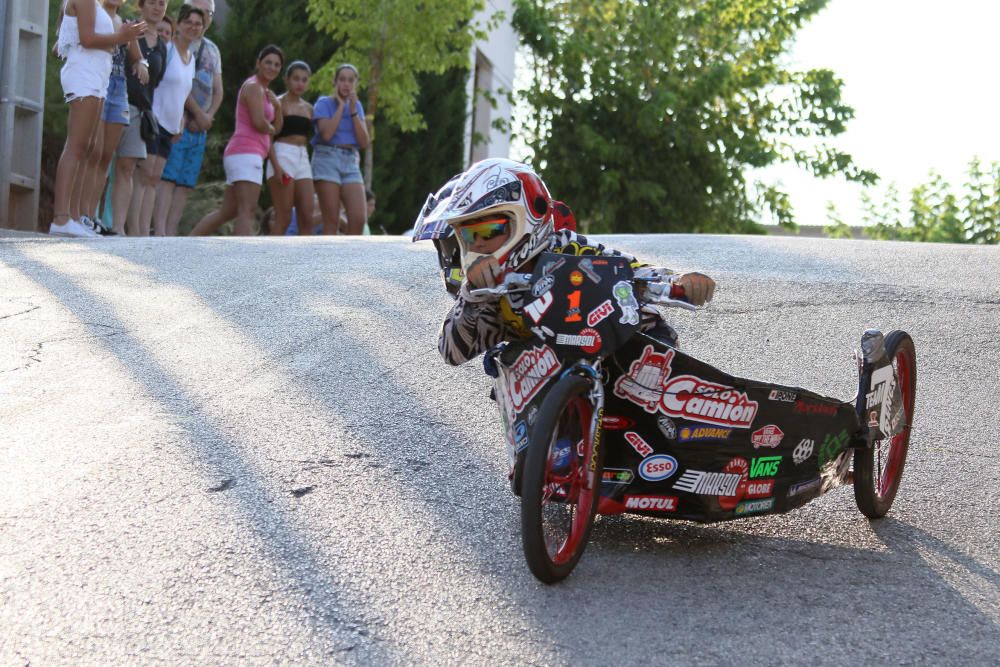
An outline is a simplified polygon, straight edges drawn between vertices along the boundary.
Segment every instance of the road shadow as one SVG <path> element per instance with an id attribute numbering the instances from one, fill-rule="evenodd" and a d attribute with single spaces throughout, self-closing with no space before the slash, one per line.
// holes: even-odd
<path id="1" fill-rule="evenodd" d="M 283 292 L 270 322 L 256 309 L 235 302 L 222 283 L 206 286 L 200 276 L 153 267 L 147 278 L 189 290 L 246 336 L 350 432 L 352 451 L 329 450 L 329 459 L 291 454 L 285 462 L 311 498 L 322 493 L 336 473 L 321 462 L 351 457 L 378 483 L 398 485 L 412 512 L 430 516 L 441 540 L 456 552 L 454 562 L 436 564 L 479 584 L 487 602 L 502 602 L 504 620 L 519 618 L 508 630 L 538 661 L 559 664 L 608 664 L 629 656 L 687 664 L 730 664 L 745 656 L 771 656 L 779 665 L 807 657 L 822 664 L 870 659 L 892 663 L 978 661 L 997 657 L 997 623 L 925 561 L 920 549 L 939 553 L 996 586 L 995 572 L 905 522 L 869 525 L 840 511 L 814 521 L 815 513 L 709 526 L 627 517 L 600 522 L 580 570 L 560 586 L 545 587 L 532 580 L 521 558 L 517 506 L 502 477 L 502 444 L 494 441 L 496 457 L 486 456 L 490 439 L 497 436 L 495 412 L 484 395 L 485 382 L 463 370 L 420 368 L 420 378 L 406 375 L 414 355 L 433 353 L 437 322 L 447 302 L 428 295 L 440 286 L 413 289 L 414 268 L 399 266 L 381 273 L 377 281 L 365 275 L 366 259 L 345 250 L 323 272 L 302 284 L 274 286 Z M 223 474 L 237 474 L 254 490 L 239 499 L 262 539 L 292 546 L 273 555 L 288 562 L 287 573 L 309 594 L 320 633 L 339 629 L 344 611 L 332 584 L 350 574 L 316 556 L 307 538 L 277 509 L 264 507 L 271 484 L 148 352 L 143 341 L 127 334 L 105 343 L 169 411 L 196 416 L 187 436 Z M 22 254 L 17 266 L 72 309 L 127 328 L 99 297 Z M 355 295 L 372 285 L 391 288 L 401 298 L 364 305 Z M 398 349 L 373 350 L 371 333 L 376 331 L 401 341 Z M 322 364 L 335 365 L 346 383 L 331 389 L 331 374 L 314 370 Z M 456 593 L 473 614 L 485 605 L 464 589 Z M 824 543 L 823 531 L 844 542 L 870 543 L 866 548 Z M 353 618 L 394 623 L 371 608 Z M 393 418 L 374 412 L 372 405 L 393 405 Z M 312 574 L 304 575 L 293 563 L 304 557 Z M 374 657 L 391 661 L 401 656 L 390 652 Z M 284 345 L 275 350 L 275 326 Z M 217 271 L 237 270 L 222 260 Z M 492 419 L 484 430 L 474 419 Z M 968 641 L 968 629 L 978 632 L 978 639 Z M 885 647 L 869 644 L 885 636 Z"/>

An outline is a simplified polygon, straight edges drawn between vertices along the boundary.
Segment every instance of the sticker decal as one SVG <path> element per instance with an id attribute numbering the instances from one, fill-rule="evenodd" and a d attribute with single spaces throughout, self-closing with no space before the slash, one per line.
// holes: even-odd
<path id="1" fill-rule="evenodd" d="M 659 407 L 666 415 L 684 418 L 695 421 L 739 428 L 749 428 L 755 418 L 758 408 L 758 403 L 749 399 L 747 394 L 730 387 L 706 381 L 693 375 L 682 375 L 671 379 L 664 385 Z"/>
<path id="2" fill-rule="evenodd" d="M 596 284 L 599 284 L 602 280 L 600 275 L 595 272 L 593 267 L 595 262 L 589 258 L 583 258 L 578 264 L 579 269 L 586 274 L 588 278 Z"/>
<path id="3" fill-rule="evenodd" d="M 576 290 L 566 295 L 569 304 L 568 307 L 567 314 L 564 321 L 568 323 L 578 322 L 582 321 L 580 308 L 581 294 L 581 290 Z"/>
<path id="4" fill-rule="evenodd" d="M 677 431 L 676 426 L 672 419 L 662 414 L 657 420 L 657 424 L 660 430 L 666 438 L 673 440 L 677 438 Z"/>
<path id="5" fill-rule="evenodd" d="M 661 481 L 670 478 L 678 470 L 678 464 L 675 458 L 671 456 L 658 454 L 644 459 L 639 466 L 638 471 L 641 478 L 652 482 Z"/>
<path id="6" fill-rule="evenodd" d="M 624 435 L 625 439 L 640 456 L 645 457 L 653 454 L 654 450 L 639 434 L 633 431 L 627 431 Z"/>
<path id="7" fill-rule="evenodd" d="M 822 478 L 815 478 L 815 479 L 793 485 L 789 488 L 788 497 L 793 497 L 815 491 L 819 489 L 822 482 Z"/>
<path id="8" fill-rule="evenodd" d="M 755 449 L 762 447 L 773 448 L 778 447 L 784 436 L 784 432 L 776 425 L 771 424 L 763 427 L 757 430 L 752 433 L 751 440 Z"/>
<path id="9" fill-rule="evenodd" d="M 519 452 L 525 449 L 529 445 L 528 436 L 528 427 L 524 421 L 519 421 L 514 428 L 514 435 L 516 446 L 516 452 Z"/>
<path id="10" fill-rule="evenodd" d="M 717 440 L 725 440 L 729 438 L 732 433 L 733 429 L 729 428 L 713 427 L 685 427 L 681 428 L 677 435 L 678 442 L 688 442 Z"/>
<path id="11" fill-rule="evenodd" d="M 603 468 L 602 473 L 602 482 L 609 484 L 628 484 L 632 482 L 634 478 L 634 474 L 630 469 L 612 468 Z"/>
<path id="12" fill-rule="evenodd" d="M 598 306 L 588 314 L 587 319 L 588 326 L 593 327 L 608 317 L 615 311 L 610 299 L 608 299 Z"/>
<path id="13" fill-rule="evenodd" d="M 751 459 L 749 478 L 753 479 L 763 477 L 775 477 L 778 473 L 778 471 L 782 457 L 780 456 L 766 456 Z"/>
<path id="14" fill-rule="evenodd" d="M 643 495 L 625 495 L 625 509 L 636 510 L 647 510 L 673 512 L 677 510 L 678 503 L 679 499 L 675 496 Z"/>
<path id="15" fill-rule="evenodd" d="M 635 424 L 635 421 L 627 417 L 612 415 L 604 415 L 602 420 L 603 428 L 609 430 L 624 430 L 632 428 Z"/>
<path id="16" fill-rule="evenodd" d="M 775 502 L 773 498 L 762 500 L 753 500 L 740 503 L 736 508 L 735 513 L 738 516 L 748 514 L 764 512 L 772 510 Z"/>
<path id="17" fill-rule="evenodd" d="M 545 384 L 549 378 L 556 374 L 561 365 L 554 351 L 545 344 L 540 347 L 536 346 L 521 353 L 510 367 L 510 374 L 509 391 L 511 402 L 515 412 L 521 412 L 523 409 Z"/>
<path id="18" fill-rule="evenodd" d="M 628 374 L 620 376 L 615 384 L 614 394 L 639 406 L 649 413 L 655 413 L 661 398 L 663 381 L 669 374 L 671 369 L 670 362 L 674 355 L 674 350 L 668 350 L 663 354 L 655 352 L 653 345 L 646 345 L 641 356 L 631 363 Z"/>
<path id="19" fill-rule="evenodd" d="M 849 441 L 849 436 L 846 429 L 837 434 L 827 434 L 819 448 L 819 463 L 820 467 L 834 460 L 844 449 Z"/>
<path id="20" fill-rule="evenodd" d="M 529 315 L 533 322 L 537 325 L 540 321 L 545 313 L 547 312 L 554 302 L 554 297 L 550 291 L 546 291 L 524 308 L 525 313 Z"/>
<path id="21" fill-rule="evenodd" d="M 550 275 L 543 275 L 532 287 L 531 292 L 533 296 L 537 298 L 550 291 L 554 284 L 555 280 L 554 276 Z"/>
<path id="22" fill-rule="evenodd" d="M 634 295 L 631 282 L 622 280 L 616 283 L 613 289 L 613 294 L 617 302 L 623 313 L 618 322 L 622 324 L 638 325 L 640 320 L 639 317 L 639 305 L 637 300 Z"/>
<path id="23" fill-rule="evenodd" d="M 748 482 L 745 498 L 766 498 L 772 496 L 774 484 L 774 479 L 768 479 L 766 480 L 756 480 Z"/>
<path id="24" fill-rule="evenodd" d="M 798 466 L 812 456 L 815 446 L 814 440 L 810 439 L 803 439 L 798 444 L 793 451 L 793 462 Z"/>
<path id="25" fill-rule="evenodd" d="M 578 335 L 564 334 L 561 333 L 556 335 L 556 343 L 560 345 L 579 347 L 588 353 L 595 353 L 601 348 L 602 340 L 599 334 L 596 330 L 589 328 L 584 328 Z"/>
<path id="26" fill-rule="evenodd" d="M 785 390 L 780 390 L 774 389 L 769 394 L 769 400 L 793 403 L 796 401 L 797 396 L 797 392 Z"/>

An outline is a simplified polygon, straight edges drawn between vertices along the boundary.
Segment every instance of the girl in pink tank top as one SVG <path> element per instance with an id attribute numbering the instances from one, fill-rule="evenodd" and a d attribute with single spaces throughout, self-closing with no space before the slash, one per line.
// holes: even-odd
<path id="1" fill-rule="evenodd" d="M 209 235 L 229 221 L 235 219 L 234 235 L 251 235 L 264 174 L 263 166 L 270 149 L 271 138 L 281 130 L 283 119 L 280 105 L 269 85 L 281 72 L 284 56 L 280 48 L 269 44 L 258 54 L 255 74 L 246 80 L 241 87 L 237 102 L 235 130 L 224 151 L 223 162 L 228 186 L 225 192 L 222 208 L 205 216 L 191 231 L 192 236 Z"/>

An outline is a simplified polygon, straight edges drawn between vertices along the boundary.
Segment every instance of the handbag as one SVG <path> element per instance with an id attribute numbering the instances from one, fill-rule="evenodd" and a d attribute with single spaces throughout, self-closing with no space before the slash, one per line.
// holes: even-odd
<path id="1" fill-rule="evenodd" d="M 143 141 L 148 143 L 154 140 L 158 133 L 158 125 L 154 115 L 151 109 L 140 111 L 139 119 L 140 127 L 140 135 Z"/>

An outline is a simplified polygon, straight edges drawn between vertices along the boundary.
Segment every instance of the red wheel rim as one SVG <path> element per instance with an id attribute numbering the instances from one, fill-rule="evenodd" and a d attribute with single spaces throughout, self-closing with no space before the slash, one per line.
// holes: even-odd
<path id="1" fill-rule="evenodd" d="M 592 413 L 592 407 L 589 401 L 580 396 L 569 401 L 549 444 L 542 498 L 543 531 L 547 551 L 553 563 L 564 564 L 572 558 L 581 544 L 591 518 L 591 511 L 598 488 L 594 471 L 590 470 L 590 464 L 593 453 L 593 440 L 590 433 Z M 553 465 L 555 446 L 563 426 L 575 426 L 569 458 L 568 471 L 554 472 Z M 566 525 L 563 530 L 556 529 L 557 522 Z M 573 419 L 567 423 L 566 417 L 573 415 Z"/>
<path id="2" fill-rule="evenodd" d="M 898 350 L 893 360 L 901 394 L 904 426 L 902 431 L 889 439 L 880 441 L 875 444 L 876 453 L 875 466 L 875 485 L 878 498 L 883 499 L 890 495 L 898 481 L 901 466 L 905 458 L 908 442 L 912 408 L 911 371 L 909 360 L 902 350 Z M 883 458 L 883 446 L 885 446 L 885 453 Z"/>

